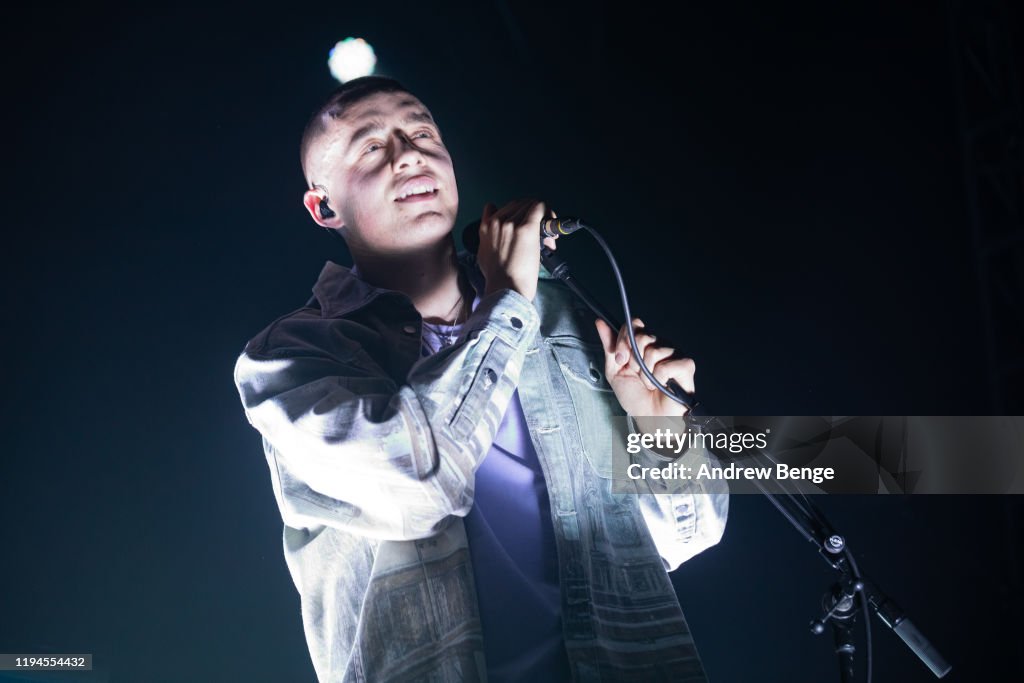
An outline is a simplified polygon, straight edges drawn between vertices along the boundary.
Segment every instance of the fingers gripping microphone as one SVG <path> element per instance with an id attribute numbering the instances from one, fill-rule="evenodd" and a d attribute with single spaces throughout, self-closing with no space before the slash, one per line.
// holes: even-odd
<path id="1" fill-rule="evenodd" d="M 542 240 L 548 237 L 557 237 L 569 235 L 585 226 L 584 222 L 579 218 L 568 217 L 564 218 L 546 218 L 541 220 L 539 228 L 540 234 Z M 479 251 L 479 239 L 480 219 L 466 225 L 462 234 L 463 243 L 466 249 L 475 255 Z"/>

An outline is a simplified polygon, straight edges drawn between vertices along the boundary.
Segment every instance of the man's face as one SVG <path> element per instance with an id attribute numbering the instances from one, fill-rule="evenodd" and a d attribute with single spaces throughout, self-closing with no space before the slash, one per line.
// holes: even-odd
<path id="1" fill-rule="evenodd" d="M 352 105 L 341 120 L 333 122 L 313 150 L 310 163 L 312 181 L 326 188 L 330 204 L 344 227 L 343 233 L 353 253 L 410 253 L 436 243 L 452 231 L 458 210 L 458 195 L 452 160 L 441 138 L 439 130 L 426 107 L 409 93 L 377 93 Z"/>

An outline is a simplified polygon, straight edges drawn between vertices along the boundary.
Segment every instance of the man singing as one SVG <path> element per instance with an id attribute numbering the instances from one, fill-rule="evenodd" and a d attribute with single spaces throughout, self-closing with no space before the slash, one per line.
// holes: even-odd
<path id="1" fill-rule="evenodd" d="M 625 327 L 617 332 L 597 320 L 558 282 L 539 269 L 540 221 L 551 214 L 541 201 L 525 200 L 483 207 L 478 255 L 456 254 L 453 235 L 459 200 L 453 164 L 436 121 L 422 102 L 391 78 L 367 77 L 345 83 L 314 113 L 302 137 L 301 158 L 308 186 L 303 203 L 315 223 L 342 235 L 353 258 L 352 270 L 327 261 L 305 306 L 276 320 L 247 344 L 235 367 L 235 379 L 248 420 L 260 432 L 284 526 L 285 558 L 300 597 L 304 628 L 317 678 L 324 681 L 704 681 L 704 672 L 667 572 L 721 539 L 727 514 L 728 494 L 694 483 L 689 492 L 669 494 L 612 494 L 611 450 L 620 416 L 679 416 L 686 410 L 651 386 L 632 357 Z M 633 320 L 641 353 L 656 378 L 693 392 L 694 364 L 658 342 Z"/>

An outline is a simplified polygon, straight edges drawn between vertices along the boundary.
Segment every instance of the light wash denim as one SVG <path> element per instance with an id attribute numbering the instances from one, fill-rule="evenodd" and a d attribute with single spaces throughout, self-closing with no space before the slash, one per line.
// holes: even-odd
<path id="1" fill-rule="evenodd" d="M 561 284 L 542 273 L 534 303 L 509 289 L 483 297 L 456 344 L 424 359 L 420 355 L 421 317 L 404 294 L 369 287 L 346 268 L 327 262 L 306 306 L 278 319 L 250 341 L 236 363 L 234 378 L 248 419 L 260 433 L 284 527 L 284 555 L 297 589 L 311 658 L 320 681 L 486 681 L 482 636 L 463 518 L 473 505 L 474 471 L 488 451 L 512 394 L 517 387 L 548 489 L 560 569 L 563 629 L 574 681 L 703 681 L 706 677 L 667 572 L 720 540 L 728 512 L 727 489 L 709 490 L 695 481 L 692 492 L 669 495 L 611 493 L 611 451 L 614 416 L 623 414 L 604 375 L 603 352 L 590 313 Z M 482 278 L 469 255 L 459 260 L 482 296 Z"/>

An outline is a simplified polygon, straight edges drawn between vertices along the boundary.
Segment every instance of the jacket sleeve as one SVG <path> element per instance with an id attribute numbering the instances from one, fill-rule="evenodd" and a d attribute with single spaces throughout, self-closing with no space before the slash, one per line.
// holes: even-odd
<path id="1" fill-rule="evenodd" d="M 371 373 L 320 343 L 304 341 L 301 334 L 284 335 L 275 344 L 248 345 L 235 364 L 234 378 L 249 422 L 261 433 L 279 507 L 286 525 L 297 528 L 326 525 L 376 539 L 407 540 L 429 537 L 442 528 L 452 515 L 465 516 L 472 506 L 474 472 L 489 449 L 506 408 L 517 385 L 525 354 L 538 329 L 538 317 L 532 303 L 514 291 L 502 290 L 483 299 L 465 325 L 463 341 L 417 363 L 401 387 L 383 373 Z"/>
<path id="2" fill-rule="evenodd" d="M 639 494 L 639 503 L 642 514 L 667 571 L 674 571 L 685 561 L 718 543 L 723 537 L 728 516 L 729 502 L 728 483 L 721 479 L 708 481 L 695 479 L 683 482 L 678 481 L 656 492 L 649 482 L 647 490 Z M 718 467 L 718 459 L 709 451 L 702 447 L 689 449 L 679 462 L 696 472 L 702 463 Z M 640 459 L 643 466 L 662 467 L 666 465 L 644 448 Z M 635 423 L 629 418 L 630 428 L 636 431 Z"/>
<path id="3" fill-rule="evenodd" d="M 728 492 L 696 492 L 689 493 L 643 494 L 640 498 L 641 511 L 667 571 L 674 571 L 685 561 L 718 543 L 723 536 L 728 515 Z"/>

